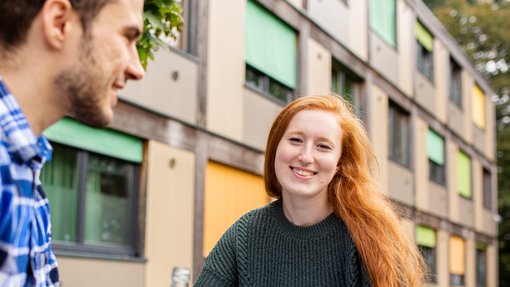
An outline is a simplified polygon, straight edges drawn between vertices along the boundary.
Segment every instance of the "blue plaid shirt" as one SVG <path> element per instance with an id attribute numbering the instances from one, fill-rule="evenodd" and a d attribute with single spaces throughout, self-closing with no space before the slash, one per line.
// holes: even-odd
<path id="1" fill-rule="evenodd" d="M 51 158 L 52 149 L 48 142 L 43 136 L 36 138 L 14 97 L 8 90 L 0 76 L 0 287 L 40 286 L 58 286 L 59 278 L 55 256 L 50 247 L 51 235 L 50 210 L 47 199 L 41 187 L 39 176 L 42 167 L 45 161 Z"/>

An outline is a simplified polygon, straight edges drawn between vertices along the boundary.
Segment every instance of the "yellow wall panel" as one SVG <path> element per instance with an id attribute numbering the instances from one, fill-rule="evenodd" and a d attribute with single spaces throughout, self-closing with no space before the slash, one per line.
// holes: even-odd
<path id="1" fill-rule="evenodd" d="M 461 275 L 465 274 L 465 258 L 466 260 L 465 251 L 465 241 L 461 238 L 453 235 L 450 239 L 450 273 L 454 274 Z"/>
<path id="2" fill-rule="evenodd" d="M 260 207 L 268 203 L 270 200 L 269 196 L 265 193 L 262 177 L 214 162 L 209 162 L 207 166 L 205 188 L 204 227 L 204 242 L 203 255 L 207 256 L 224 232 L 241 216 L 252 209 Z"/>
<path id="3" fill-rule="evenodd" d="M 484 129 L 485 127 L 485 96 L 482 90 L 476 85 L 474 86 L 473 95 L 473 107 L 472 112 L 473 121 L 478 128 Z"/>

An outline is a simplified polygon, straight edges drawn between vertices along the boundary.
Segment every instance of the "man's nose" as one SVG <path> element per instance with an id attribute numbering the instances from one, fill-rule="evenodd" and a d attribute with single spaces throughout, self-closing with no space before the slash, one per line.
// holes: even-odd
<path id="1" fill-rule="evenodd" d="M 144 76 L 145 72 L 140 62 L 140 60 L 135 46 L 130 51 L 130 59 L 127 67 L 125 72 L 126 76 L 126 79 L 133 80 L 141 80 Z"/>

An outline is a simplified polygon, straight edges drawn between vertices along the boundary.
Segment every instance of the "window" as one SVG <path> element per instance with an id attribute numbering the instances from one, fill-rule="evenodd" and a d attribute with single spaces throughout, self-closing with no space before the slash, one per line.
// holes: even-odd
<path id="1" fill-rule="evenodd" d="M 396 35 L 397 31 L 396 26 L 397 23 L 396 2 L 395 0 L 371 0 L 370 3 L 369 14 L 370 12 L 370 25 L 371 29 L 377 33 L 382 39 L 392 47 L 396 47 Z"/>
<path id="2" fill-rule="evenodd" d="M 416 29 L 417 51 L 417 67 L 420 72 L 431 81 L 433 81 L 433 67 L 434 69 L 433 60 L 433 37 L 425 28 L 420 22 L 416 22 Z"/>
<path id="3" fill-rule="evenodd" d="M 427 269 L 426 280 L 429 282 L 437 282 L 437 269 L 436 264 L 437 257 L 436 252 L 436 231 L 430 228 L 423 226 L 417 226 L 416 235 L 416 241 L 420 251 L 426 262 L 428 270 Z"/>
<path id="4" fill-rule="evenodd" d="M 51 141 L 54 149 L 53 159 L 46 164 L 41 173 L 41 182 L 51 204 L 53 237 L 55 249 L 68 251 L 79 252 L 136 256 L 135 232 L 136 228 L 136 201 L 138 186 L 139 164 L 141 160 L 141 140 L 114 131 L 90 128 L 66 118 L 51 127 L 45 134 Z M 105 150 L 117 150 L 112 153 Z M 116 153 L 126 154 L 120 156 Z"/>
<path id="5" fill-rule="evenodd" d="M 474 85 L 473 96 L 473 104 L 472 115 L 473 121 L 476 126 L 481 129 L 485 129 L 485 95 L 484 93 L 478 85 Z"/>
<path id="6" fill-rule="evenodd" d="M 458 194 L 465 198 L 469 199 L 472 197 L 471 184 L 471 161 L 469 156 L 464 152 L 459 150 L 457 154 L 457 160 L 456 164 L 457 174 L 457 190 Z"/>
<path id="7" fill-rule="evenodd" d="M 409 140 L 411 136 L 410 133 L 410 120 L 409 114 L 395 104 L 390 101 L 389 112 L 389 155 L 390 159 L 407 167 L 409 166 L 410 152 L 409 148 L 410 144 Z"/>
<path id="8" fill-rule="evenodd" d="M 487 256 L 486 245 L 482 243 L 477 243 L 476 250 L 476 278 L 477 286 L 479 287 L 483 287 L 487 286 Z"/>
<path id="9" fill-rule="evenodd" d="M 488 170 L 484 168 L 483 171 L 483 207 L 488 210 L 492 210 L 492 183 L 491 174 Z"/>
<path id="10" fill-rule="evenodd" d="M 361 87 L 362 83 L 361 79 L 338 62 L 334 61 L 332 69 L 332 91 L 340 95 L 348 100 L 351 104 L 355 113 L 360 117 L 362 117 L 362 104 L 363 100 L 361 91 Z"/>
<path id="11" fill-rule="evenodd" d="M 450 237 L 450 255 L 449 253 L 450 258 L 449 262 L 450 268 L 450 286 L 465 286 L 465 241 L 461 237 L 455 236 Z"/>
<path id="12" fill-rule="evenodd" d="M 427 150 L 429 162 L 429 179 L 439 184 L 445 185 L 446 181 L 445 172 L 445 151 L 444 139 L 437 133 L 431 129 L 429 129 L 427 135 Z"/>
<path id="13" fill-rule="evenodd" d="M 256 90 L 261 93 L 271 96 L 283 102 L 290 102 L 293 98 L 293 89 L 291 89 L 282 84 L 247 64 L 246 67 L 246 84 L 251 88 Z"/>
<path id="14" fill-rule="evenodd" d="M 245 51 L 246 73 L 246 85 L 281 102 L 286 103 L 292 99 L 296 87 L 297 53 L 297 39 L 295 31 L 285 23 L 266 10 L 254 1 L 249 0 L 247 4 L 245 23 Z"/>
<path id="15" fill-rule="evenodd" d="M 462 72 L 460 65 L 451 58 L 450 59 L 450 79 L 449 96 L 450 100 L 456 104 L 459 108 L 462 108 Z"/>

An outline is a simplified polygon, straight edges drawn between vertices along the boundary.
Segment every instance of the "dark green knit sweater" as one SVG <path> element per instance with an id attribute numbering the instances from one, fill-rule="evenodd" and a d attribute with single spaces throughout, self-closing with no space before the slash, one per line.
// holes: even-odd
<path id="1" fill-rule="evenodd" d="M 207 258 L 202 271 L 194 286 L 250 286 L 257 287 L 266 286 L 270 287 L 289 286 L 295 287 L 362 286 L 370 286 L 369 281 L 359 262 L 359 257 L 357 251 L 344 223 L 333 214 L 317 224 L 309 227 L 299 227 L 288 221 L 283 212 L 281 201 L 276 201 L 264 207 L 251 211 L 242 217 L 225 233 Z"/>

